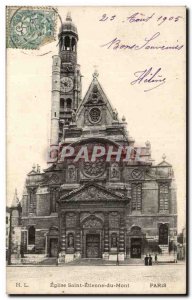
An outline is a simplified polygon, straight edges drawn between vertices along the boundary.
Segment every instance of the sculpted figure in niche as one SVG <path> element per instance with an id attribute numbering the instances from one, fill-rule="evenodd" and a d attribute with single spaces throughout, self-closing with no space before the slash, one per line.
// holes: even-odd
<path id="1" fill-rule="evenodd" d="M 68 247 L 70 248 L 74 248 L 74 239 L 73 234 L 69 234 L 68 237 Z"/>
<path id="2" fill-rule="evenodd" d="M 69 171 L 69 178 L 72 182 L 73 181 L 76 179 L 75 169 L 76 168 L 73 167 L 69 168 L 68 173 Z"/>
<path id="3" fill-rule="evenodd" d="M 111 178 L 119 178 L 119 170 L 117 165 L 113 165 L 111 169 Z"/>
<path id="4" fill-rule="evenodd" d="M 75 123 L 76 121 L 76 114 L 74 110 L 72 112 L 72 123 Z"/>
<path id="5" fill-rule="evenodd" d="M 118 113 L 116 109 L 113 111 L 113 120 L 119 121 L 118 120 Z"/>
<path id="6" fill-rule="evenodd" d="M 116 248 L 117 246 L 117 238 L 116 234 L 113 234 L 111 238 L 111 246 L 112 248 Z"/>

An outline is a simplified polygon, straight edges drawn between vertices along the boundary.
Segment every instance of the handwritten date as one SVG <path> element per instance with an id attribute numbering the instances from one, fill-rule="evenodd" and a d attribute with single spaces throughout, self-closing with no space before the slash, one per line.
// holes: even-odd
<path id="1" fill-rule="evenodd" d="M 133 23 L 146 23 L 150 21 L 151 20 L 153 20 L 157 22 L 158 26 L 164 23 L 165 22 L 175 22 L 181 21 L 179 20 L 183 18 L 180 16 L 171 16 L 173 15 L 167 16 L 157 15 L 154 13 L 148 16 L 142 13 L 138 12 L 136 12 L 126 18 L 126 20 L 122 20 L 123 24 L 124 22 Z M 108 16 L 105 12 L 100 19 L 98 20 L 102 22 L 109 21 L 113 21 L 118 19 L 118 17 L 119 16 L 115 15 Z"/>

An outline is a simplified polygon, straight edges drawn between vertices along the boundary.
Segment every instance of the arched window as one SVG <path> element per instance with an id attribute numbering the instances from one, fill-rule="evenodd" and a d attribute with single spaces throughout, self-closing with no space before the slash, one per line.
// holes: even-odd
<path id="1" fill-rule="evenodd" d="M 168 243 L 168 225 L 166 224 L 161 224 L 159 227 L 159 244 L 162 245 L 167 245 Z"/>
<path id="2" fill-rule="evenodd" d="M 165 212 L 163 211 L 169 211 L 169 187 L 168 183 L 160 183 L 159 186 L 159 211 Z"/>
<path id="3" fill-rule="evenodd" d="M 76 42 L 75 38 L 72 38 L 72 51 L 76 52 Z"/>
<path id="4" fill-rule="evenodd" d="M 67 108 L 71 108 L 72 103 L 71 99 L 68 98 L 66 101 L 67 103 Z"/>
<path id="5" fill-rule="evenodd" d="M 63 109 L 64 109 L 64 99 L 61 98 L 60 101 L 60 108 Z"/>
<path id="6" fill-rule="evenodd" d="M 35 243 L 35 227 L 34 226 L 30 226 L 28 230 L 28 244 L 30 245 L 34 245 Z"/>
<path id="7" fill-rule="evenodd" d="M 52 189 L 51 187 L 51 194 L 50 192 L 51 200 L 51 211 L 52 213 L 56 212 L 56 202 L 58 198 L 58 189 L 53 187 Z M 58 180 L 57 177 L 55 180 Z M 53 177 L 52 180 L 54 180 L 54 179 Z"/>
<path id="8" fill-rule="evenodd" d="M 65 38 L 64 49 L 65 50 L 70 50 L 70 39 L 67 35 Z"/>

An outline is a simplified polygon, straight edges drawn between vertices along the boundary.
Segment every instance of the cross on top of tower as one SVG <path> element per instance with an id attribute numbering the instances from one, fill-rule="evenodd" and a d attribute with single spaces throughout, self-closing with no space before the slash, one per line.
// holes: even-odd
<path id="1" fill-rule="evenodd" d="M 99 75 L 98 71 L 97 70 L 97 66 L 96 65 L 94 66 L 95 70 L 93 74 L 93 78 L 96 79 Z"/>
<path id="2" fill-rule="evenodd" d="M 71 12 L 68 12 L 66 17 L 66 21 L 72 21 L 71 14 Z"/>

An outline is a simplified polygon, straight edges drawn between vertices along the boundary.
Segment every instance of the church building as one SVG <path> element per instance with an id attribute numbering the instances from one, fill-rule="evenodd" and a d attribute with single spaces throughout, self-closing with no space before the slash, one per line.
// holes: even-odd
<path id="1" fill-rule="evenodd" d="M 72 21 L 70 14 L 67 14 L 66 20 L 62 25 L 58 36 L 59 42 L 59 54 L 53 56 L 52 71 L 51 134 L 47 168 L 42 172 L 34 167 L 27 175 L 22 201 L 21 230 L 21 246 L 24 254 L 43 254 L 48 257 L 58 257 L 58 263 L 62 264 L 80 259 L 95 258 L 112 261 L 143 258 L 144 254 L 155 253 L 167 255 L 174 252 L 177 235 L 177 223 L 176 192 L 173 169 L 164 156 L 159 164 L 155 165 L 151 157 L 151 146 L 149 140 L 140 148 L 135 147 L 135 142 L 128 132 L 125 118 L 120 119 L 116 110 L 105 94 L 98 78 L 98 72 L 95 71 L 87 93 L 82 98 L 82 77 L 80 67 L 77 61 L 77 47 L 79 38 L 77 28 Z M 126 160 L 124 155 L 117 160 L 116 154 L 120 149 L 133 149 L 130 159 Z M 94 150 L 95 145 L 97 160 L 90 159 L 90 155 Z M 62 149 L 68 149 L 65 159 L 61 159 Z M 135 159 L 138 151 L 140 159 Z M 70 155 L 70 149 L 75 149 Z M 106 153 L 101 155 L 104 148 Z M 87 160 L 85 153 L 87 148 Z M 110 159 L 105 158 L 109 155 Z"/>

